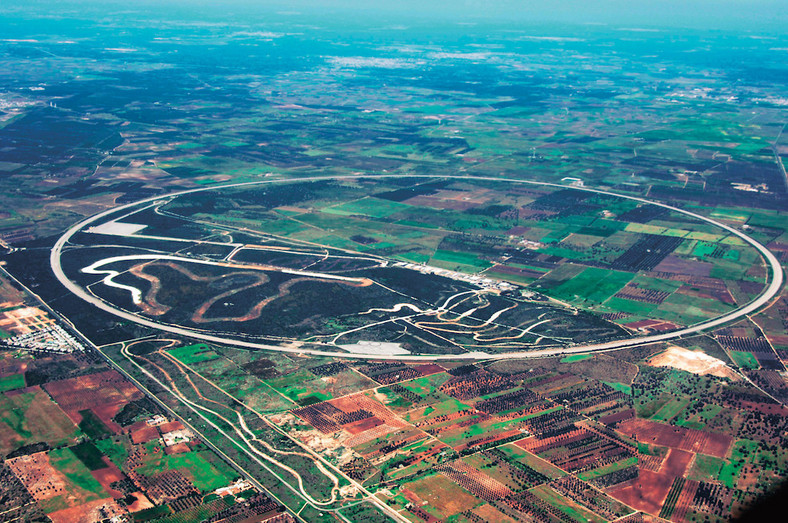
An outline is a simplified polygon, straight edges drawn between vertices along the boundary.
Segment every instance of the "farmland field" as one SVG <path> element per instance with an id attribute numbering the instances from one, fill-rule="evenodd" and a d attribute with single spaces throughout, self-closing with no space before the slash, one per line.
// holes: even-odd
<path id="1" fill-rule="evenodd" d="M 0 45 L 0 520 L 65 523 L 108 521 L 322 523 L 643 522 L 703 523 L 766 519 L 749 514 L 788 482 L 788 294 L 783 283 L 788 256 L 788 71 L 785 11 L 774 2 L 671 2 L 671 6 L 613 2 L 371 2 L 3 0 Z"/>

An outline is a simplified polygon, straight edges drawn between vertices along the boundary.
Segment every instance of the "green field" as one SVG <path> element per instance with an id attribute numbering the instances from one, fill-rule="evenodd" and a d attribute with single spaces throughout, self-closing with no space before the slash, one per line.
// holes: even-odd
<path id="1" fill-rule="evenodd" d="M 748 210 L 751 214 L 750 218 L 747 222 L 748 225 L 753 226 L 771 228 L 779 230 L 786 230 L 786 225 L 788 222 L 788 213 L 776 211 L 760 210 Z"/>
<path id="2" fill-rule="evenodd" d="M 573 520 L 579 522 L 603 523 L 607 520 L 588 510 L 560 494 L 546 485 L 540 485 L 529 490 L 535 495 Z"/>
<path id="3" fill-rule="evenodd" d="M 420 413 L 414 410 L 413 412 L 406 414 L 404 418 L 406 421 L 413 422 L 428 419 L 432 419 L 441 416 L 446 416 L 457 413 L 457 412 L 470 409 L 470 406 L 453 398 L 449 398 L 444 401 L 428 406 Z"/>
<path id="4" fill-rule="evenodd" d="M 702 430 L 708 422 L 723 410 L 722 406 L 711 404 L 706 404 L 700 412 L 687 418 L 690 415 L 685 411 L 683 414 L 684 418 L 673 420 L 676 425 L 698 430 Z"/>
<path id="5" fill-rule="evenodd" d="M 626 227 L 625 231 L 636 233 L 658 235 L 684 238 L 690 233 L 690 231 L 683 229 L 670 228 L 661 226 L 637 223 L 629 223 Z"/>
<path id="6" fill-rule="evenodd" d="M 614 382 L 604 381 L 605 384 L 620 392 L 622 392 L 631 396 L 632 394 L 632 390 L 631 386 L 622 383 Z"/>
<path id="7" fill-rule="evenodd" d="M 743 263 L 744 260 L 736 260 L 714 259 L 712 268 L 710 274 L 711 278 L 717 278 L 725 280 L 737 280 L 746 279 L 745 275 L 752 265 Z"/>
<path id="8" fill-rule="evenodd" d="M 94 445 L 88 441 L 83 441 L 78 444 L 69 448 L 79 460 L 90 470 L 99 470 L 107 467 L 106 463 L 102 460 L 102 452 Z"/>
<path id="9" fill-rule="evenodd" d="M 511 443 L 499 447 L 497 448 L 507 455 L 507 459 L 514 461 L 518 461 L 526 465 L 541 474 L 551 479 L 556 479 L 567 475 L 563 470 Z"/>
<path id="10" fill-rule="evenodd" d="M 637 456 L 633 456 L 626 459 L 598 468 L 583 472 L 577 475 L 578 478 L 587 481 L 633 466 L 636 466 L 638 462 Z"/>
<path id="11" fill-rule="evenodd" d="M 374 218 L 382 218 L 413 208 L 409 205 L 391 201 L 369 197 L 358 200 L 341 204 L 336 206 L 328 207 L 321 209 L 322 213 L 334 214 L 342 216 L 359 215 L 368 216 Z"/>
<path id="12" fill-rule="evenodd" d="M 723 465 L 719 473 L 719 481 L 730 488 L 735 488 L 737 482 L 739 473 L 744 464 L 753 462 L 756 456 L 758 446 L 758 442 L 744 439 L 740 439 L 735 442 L 731 450 L 731 459 Z"/>
<path id="13" fill-rule="evenodd" d="M 6 453 L 32 441 L 44 441 L 54 447 L 72 442 L 79 434 L 78 428 L 52 400 L 48 395 L 41 390 L 36 388 L 30 392 L 11 396 L 5 395 L 0 395 L 0 449 Z"/>
<path id="14" fill-rule="evenodd" d="M 101 452 L 109 458 L 111 462 L 119 468 L 122 468 L 129 454 L 128 450 L 131 445 L 130 437 L 127 435 L 122 436 L 118 436 L 97 441 L 96 446 Z"/>
<path id="15" fill-rule="evenodd" d="M 478 270 L 482 270 L 492 266 L 494 264 L 488 261 L 479 259 L 475 254 L 461 252 L 441 250 L 437 250 L 432 257 L 432 262 L 440 262 L 435 265 L 451 267 L 451 266 L 458 265 L 469 267 Z"/>
<path id="16" fill-rule="evenodd" d="M 600 304 L 617 292 L 632 279 L 633 274 L 625 272 L 591 267 L 586 269 L 570 280 L 544 292 L 554 298 L 575 303 L 581 303 L 585 305 Z"/>
<path id="17" fill-rule="evenodd" d="M 134 522 L 145 522 L 158 519 L 171 514 L 171 509 L 166 505 L 160 505 L 147 509 L 133 513 L 132 517 Z"/>
<path id="18" fill-rule="evenodd" d="M 694 461 L 688 475 L 688 479 L 699 481 L 712 481 L 716 480 L 725 462 L 725 461 L 719 458 L 702 454 L 696 454 Z"/>
<path id="19" fill-rule="evenodd" d="M 0 392 L 4 392 L 21 388 L 25 388 L 25 383 L 24 374 L 20 373 L 0 378 Z"/>
<path id="20" fill-rule="evenodd" d="M 439 387 L 449 380 L 450 376 L 445 373 L 439 373 L 414 379 L 401 383 L 400 385 L 409 390 L 421 396 L 437 394 L 444 397 L 446 396 L 438 391 L 438 387 Z"/>
<path id="21" fill-rule="evenodd" d="M 682 325 L 691 325 L 725 313 L 733 309 L 733 306 L 725 304 L 717 300 L 696 297 L 675 293 L 665 300 L 658 308 L 658 315 L 663 319 Z"/>
<path id="22" fill-rule="evenodd" d="M 664 292 L 672 293 L 678 289 L 683 285 L 681 282 L 664 279 L 653 278 L 638 273 L 632 280 L 631 283 L 637 285 L 642 288 Z"/>
<path id="23" fill-rule="evenodd" d="M 732 350 L 728 352 L 728 353 L 736 365 L 741 368 L 748 369 L 759 369 L 760 365 L 755 357 L 751 352 L 739 351 Z"/>
<path id="24" fill-rule="evenodd" d="M 560 363 L 568 363 L 580 361 L 588 359 L 593 357 L 593 354 L 578 354 L 574 355 L 565 356 L 560 359 Z"/>
<path id="25" fill-rule="evenodd" d="M 100 499 L 109 496 L 99 482 L 91 475 L 90 471 L 80 459 L 74 454 L 70 448 L 59 448 L 49 452 L 50 465 L 65 476 L 67 480 L 64 493 L 53 498 L 48 499 L 42 502 L 42 508 L 48 513 Z"/>
<path id="26" fill-rule="evenodd" d="M 219 358 L 219 355 L 208 346 L 203 344 L 197 344 L 167 350 L 168 353 L 183 363 L 187 365 L 214 359 Z"/>
<path id="27" fill-rule="evenodd" d="M 652 317 L 652 312 L 657 309 L 657 305 L 638 301 L 620 298 L 613 296 L 605 302 L 604 307 L 612 311 L 629 313 L 642 318 L 645 317 Z M 631 321 L 635 321 L 639 318 L 632 318 Z"/>
<path id="28" fill-rule="evenodd" d="M 310 392 L 322 401 L 330 399 L 333 397 L 330 392 L 323 390 L 325 386 L 325 382 L 315 378 L 312 374 L 305 370 L 300 371 L 277 378 L 265 380 L 267 384 L 282 394 L 296 402 L 303 397 L 309 395 Z"/>
<path id="29" fill-rule="evenodd" d="M 690 401 L 690 398 L 680 398 L 682 397 L 672 400 L 667 403 L 654 414 L 650 419 L 661 421 L 670 421 L 686 408 Z"/>
<path id="30" fill-rule="evenodd" d="M 194 483 L 195 487 L 204 492 L 209 492 L 229 484 L 237 475 L 233 469 L 218 459 L 207 459 L 211 451 L 201 450 L 185 453 L 167 455 L 160 451 L 156 456 L 149 455 L 143 466 L 137 469 L 139 473 L 150 476 L 168 470 L 179 470 Z"/>
<path id="31" fill-rule="evenodd" d="M 86 435 L 95 440 L 99 440 L 111 435 L 112 433 L 100 418 L 90 409 L 78 411 L 82 418 L 79 424 L 79 427 Z"/>

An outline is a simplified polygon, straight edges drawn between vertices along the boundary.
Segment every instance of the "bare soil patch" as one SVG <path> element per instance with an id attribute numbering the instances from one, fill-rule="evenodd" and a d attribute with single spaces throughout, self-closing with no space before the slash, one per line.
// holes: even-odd
<path id="1" fill-rule="evenodd" d="M 670 489 L 676 477 L 683 476 L 693 456 L 692 452 L 671 449 L 668 453 L 657 472 L 640 466 L 639 478 L 623 486 L 614 488 L 608 491 L 611 496 L 637 509 L 654 514 L 659 512 Z"/>
<path id="2" fill-rule="evenodd" d="M 107 467 L 99 470 L 91 471 L 91 474 L 113 498 L 118 499 L 123 497 L 123 493 L 112 488 L 110 485 L 114 482 L 122 480 L 125 477 L 115 464 L 109 463 Z M 105 463 L 107 463 L 108 459 L 104 458 Z"/>
<path id="3" fill-rule="evenodd" d="M 112 498 L 105 498 L 74 507 L 54 512 L 48 515 L 54 523 L 91 523 L 104 520 L 123 515 L 125 512 Z"/>
<path id="4" fill-rule="evenodd" d="M 9 467 L 25 486 L 36 501 L 40 501 L 58 496 L 66 493 L 66 478 L 58 471 L 51 466 L 48 455 L 44 452 L 18 457 L 6 462 Z"/>
<path id="5" fill-rule="evenodd" d="M 670 367 L 686 371 L 700 375 L 711 375 L 728 378 L 735 380 L 740 380 L 739 376 L 721 360 L 708 355 L 703 352 L 690 350 L 676 346 L 671 346 L 665 351 L 650 358 L 646 364 L 656 367 Z"/>
<path id="6" fill-rule="evenodd" d="M 710 455 L 721 458 L 725 456 L 732 442 L 732 437 L 728 435 L 701 431 L 668 425 L 641 419 L 630 419 L 619 424 L 618 429 L 622 432 L 642 442 Z"/>

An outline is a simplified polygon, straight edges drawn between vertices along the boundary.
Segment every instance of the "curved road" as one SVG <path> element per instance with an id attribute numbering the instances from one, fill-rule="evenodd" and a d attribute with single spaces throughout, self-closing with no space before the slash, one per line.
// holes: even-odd
<path id="1" fill-rule="evenodd" d="M 417 361 L 517 359 L 615 350 L 670 340 L 697 333 L 723 325 L 753 313 L 778 294 L 784 282 L 783 270 L 778 260 L 765 246 L 737 229 L 698 214 L 662 203 L 597 189 L 575 187 L 554 183 L 506 178 L 467 176 L 392 175 L 372 176 L 327 176 L 256 181 L 193 189 L 149 198 L 110 209 L 81 221 L 66 231 L 58 240 L 51 250 L 50 265 L 58 280 L 70 291 L 87 302 L 111 314 L 148 327 L 208 342 L 250 348 L 319 356 L 328 356 L 358 359 Z M 641 203 L 658 206 L 703 221 L 733 234 L 757 250 L 769 267 L 770 281 L 754 300 L 731 312 L 679 330 L 660 334 L 601 343 L 523 352 L 512 352 L 493 354 L 478 352 L 450 355 L 392 355 L 368 354 L 289 348 L 226 338 L 200 333 L 181 327 L 161 324 L 118 309 L 90 294 L 66 276 L 61 266 L 61 252 L 72 236 L 87 226 L 112 214 L 144 204 L 192 193 L 271 183 L 295 183 L 343 179 L 373 179 L 377 178 L 452 179 L 519 183 L 577 190 L 627 199 Z"/>

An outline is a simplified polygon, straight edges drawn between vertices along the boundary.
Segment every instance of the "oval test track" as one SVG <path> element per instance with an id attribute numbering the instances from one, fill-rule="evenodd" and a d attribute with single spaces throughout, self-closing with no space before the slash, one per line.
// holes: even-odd
<path id="1" fill-rule="evenodd" d="M 57 279 L 70 291 L 85 301 L 115 316 L 155 329 L 208 342 L 232 346 L 318 356 L 326 356 L 359 359 L 412 361 L 518 359 L 615 350 L 671 340 L 717 327 L 746 316 L 756 311 L 779 293 L 784 281 L 783 271 L 779 261 L 764 245 L 735 228 L 693 212 L 643 198 L 596 189 L 568 186 L 555 183 L 505 178 L 469 176 L 398 175 L 377 175 L 373 176 L 322 176 L 293 179 L 280 179 L 238 183 L 192 189 L 149 198 L 103 211 L 80 222 L 70 228 L 57 241 L 50 252 L 50 265 Z M 72 236 L 87 226 L 109 215 L 144 204 L 193 193 L 273 183 L 296 183 L 333 180 L 347 180 L 358 179 L 373 180 L 379 178 L 443 179 L 488 181 L 521 184 L 527 184 L 570 189 L 616 197 L 661 207 L 708 223 L 735 235 L 757 250 L 769 268 L 770 281 L 756 298 L 741 307 L 723 315 L 672 332 L 600 343 L 529 351 L 492 354 L 477 352 L 462 354 L 408 355 L 382 355 L 281 347 L 205 334 L 181 327 L 161 324 L 116 308 L 89 293 L 66 276 L 62 268 L 61 255 L 63 249 Z"/>

